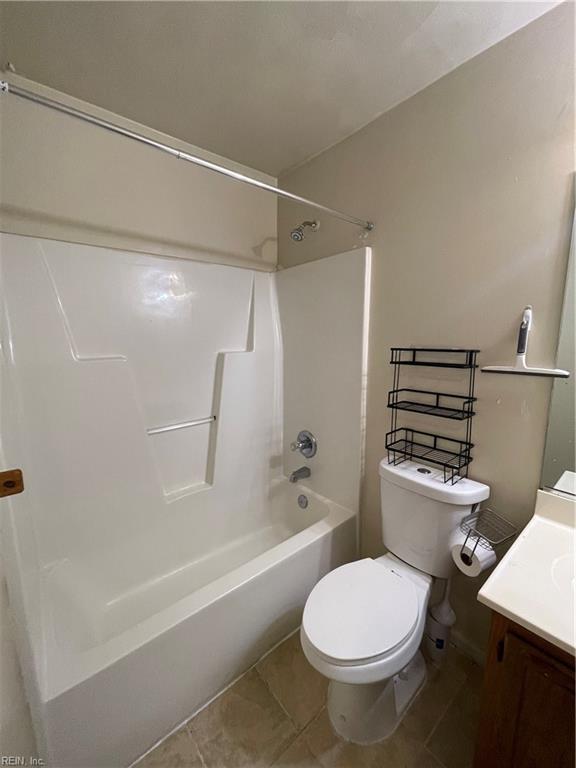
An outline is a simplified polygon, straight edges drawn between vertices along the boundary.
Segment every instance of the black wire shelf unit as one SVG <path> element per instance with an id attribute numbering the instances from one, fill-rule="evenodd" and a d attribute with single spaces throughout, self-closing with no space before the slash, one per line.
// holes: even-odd
<path id="1" fill-rule="evenodd" d="M 443 368 L 474 369 L 478 367 L 476 361 L 477 355 L 480 350 L 472 349 L 432 347 L 392 347 L 390 364 L 394 365 L 438 367 Z"/>
<path id="2" fill-rule="evenodd" d="M 442 467 L 444 482 L 453 484 L 468 475 L 468 468 L 472 460 L 472 421 L 476 399 L 474 392 L 478 350 L 456 348 L 392 347 L 390 363 L 394 366 L 393 388 L 388 395 L 388 407 L 392 412 L 391 429 L 385 437 L 389 463 L 398 464 L 407 460 L 416 460 Z M 403 366 L 418 366 L 469 370 L 466 394 L 460 394 L 400 386 L 400 371 Z M 398 415 L 400 411 L 464 422 L 466 426 L 464 439 L 460 439 L 398 425 Z"/>
<path id="3" fill-rule="evenodd" d="M 388 407 L 392 409 L 401 410 L 430 415 L 443 418 L 462 421 L 470 418 L 475 415 L 473 408 L 475 398 L 466 396 L 416 389 L 401 388 L 389 392 L 388 399 Z"/>

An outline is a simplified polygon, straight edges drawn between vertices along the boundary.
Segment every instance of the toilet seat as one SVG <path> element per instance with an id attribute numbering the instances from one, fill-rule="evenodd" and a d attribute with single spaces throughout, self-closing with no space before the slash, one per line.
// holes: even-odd
<path id="1" fill-rule="evenodd" d="M 327 574 L 312 590 L 305 607 L 302 624 L 302 630 L 313 649 L 327 663 L 339 666 L 349 666 L 370 664 L 389 656 L 413 634 L 420 615 L 420 606 L 416 586 L 400 569 L 394 567 L 393 561 L 383 562 L 368 558 L 339 567 Z"/>

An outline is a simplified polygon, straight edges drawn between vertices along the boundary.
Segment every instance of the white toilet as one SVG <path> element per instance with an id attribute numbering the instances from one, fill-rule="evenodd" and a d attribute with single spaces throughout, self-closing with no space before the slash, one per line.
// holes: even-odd
<path id="1" fill-rule="evenodd" d="M 489 497 L 489 486 L 463 478 L 454 485 L 444 483 L 443 472 L 410 461 L 394 466 L 384 460 L 380 463 L 381 505 L 383 541 L 389 553 L 376 559 L 367 558 L 339 567 L 322 578 L 311 592 L 304 610 L 301 632 L 303 650 L 310 663 L 330 680 L 327 706 L 333 728 L 346 740 L 364 744 L 381 740 L 392 733 L 425 680 L 426 666 L 419 647 L 422 640 L 433 577 L 445 579 L 452 575 L 454 567 L 450 551 L 451 537 L 473 505 Z"/>

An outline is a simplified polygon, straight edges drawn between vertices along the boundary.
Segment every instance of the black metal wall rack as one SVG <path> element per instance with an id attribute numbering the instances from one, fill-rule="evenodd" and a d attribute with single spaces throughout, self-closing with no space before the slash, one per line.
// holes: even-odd
<path id="1" fill-rule="evenodd" d="M 478 349 L 410 347 L 392 347 L 390 363 L 394 366 L 393 388 L 388 395 L 388 408 L 392 410 L 391 429 L 385 437 L 389 463 L 398 464 L 406 460 L 416 460 L 442 467 L 444 482 L 453 484 L 468 475 L 468 467 L 472 460 L 472 421 L 476 399 L 474 392 Z M 459 394 L 400 386 L 400 372 L 403 366 L 449 368 L 469 371 L 466 394 Z M 459 439 L 405 427 L 398 427 L 398 411 L 403 411 L 466 423 L 465 439 Z"/>

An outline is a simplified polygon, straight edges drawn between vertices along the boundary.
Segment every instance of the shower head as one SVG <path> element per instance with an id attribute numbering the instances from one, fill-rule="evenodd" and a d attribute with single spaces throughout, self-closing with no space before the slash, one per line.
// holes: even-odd
<path id="1" fill-rule="evenodd" d="M 318 221 L 304 221 L 290 232 L 290 238 L 295 242 L 301 242 L 304 238 L 304 228 L 308 227 L 314 232 L 318 230 L 320 225 Z"/>
<path id="2" fill-rule="evenodd" d="M 298 226 L 298 227 L 292 230 L 290 234 L 291 239 L 296 242 L 301 242 L 304 238 L 304 232 L 301 226 Z"/>

